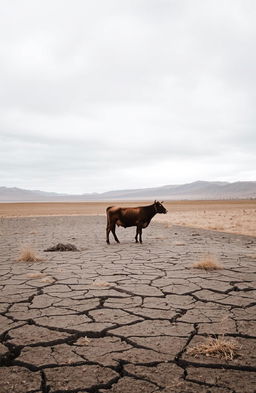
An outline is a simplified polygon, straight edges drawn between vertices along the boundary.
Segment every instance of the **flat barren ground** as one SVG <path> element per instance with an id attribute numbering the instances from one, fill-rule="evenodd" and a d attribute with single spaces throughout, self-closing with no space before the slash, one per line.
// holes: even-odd
<path id="1" fill-rule="evenodd" d="M 158 393 L 254 393 L 256 384 L 256 336 L 255 329 L 256 307 L 255 268 L 256 256 L 255 237 L 153 222 L 143 233 L 144 241 L 143 245 L 134 243 L 134 228 L 117 229 L 121 244 L 105 244 L 105 216 L 73 216 L 21 217 L 25 215 L 38 216 L 47 214 L 88 214 L 88 206 L 67 204 L 54 209 L 50 204 L 11 205 L 8 212 L 1 204 L 0 251 L 1 293 L 0 312 L 0 393 Z M 75 252 L 43 252 L 47 248 L 60 243 L 73 243 L 80 250 Z M 34 251 L 40 260 L 33 262 L 17 261 L 24 246 Z M 194 268 L 193 263 L 209 261 L 218 265 L 221 269 L 209 271 Z M 255 215 L 255 208 L 249 203 L 240 207 L 232 206 L 230 210 L 243 209 Z M 211 352 L 209 338 L 217 338 L 220 350 Z M 198 346 L 207 343 L 207 351 L 203 353 Z M 103 214 L 105 206 L 98 206 L 97 214 Z M 201 203 L 196 210 L 205 214 Z M 175 204 L 170 203 L 168 208 L 171 212 Z M 176 218 L 180 216 L 176 205 Z M 182 214 L 191 211 L 183 208 Z"/>
<path id="2" fill-rule="evenodd" d="M 154 220 L 165 223 L 168 225 L 178 225 L 208 229 L 233 233 L 256 236 L 256 200 L 237 200 L 232 201 L 173 201 L 165 202 L 164 204 L 168 210 L 168 215 L 157 215 Z M 150 204 L 150 202 L 123 202 L 96 202 L 66 203 L 0 203 L 0 217 L 52 216 L 81 215 L 105 215 L 106 207 L 111 205 L 126 206 L 138 206 Z"/>

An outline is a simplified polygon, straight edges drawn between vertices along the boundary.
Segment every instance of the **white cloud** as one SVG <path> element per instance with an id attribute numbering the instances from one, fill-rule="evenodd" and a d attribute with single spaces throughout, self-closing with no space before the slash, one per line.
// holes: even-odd
<path id="1" fill-rule="evenodd" d="M 187 182 L 199 179 L 212 180 L 256 180 L 255 141 L 255 79 L 256 57 L 254 46 L 256 31 L 254 18 L 256 5 L 252 0 L 202 1 L 131 0 L 126 2 L 97 0 L 93 2 L 75 1 L 26 0 L 21 3 L 15 0 L 1 5 L 0 22 L 0 140 L 0 185 L 66 192 L 86 192 Z"/>

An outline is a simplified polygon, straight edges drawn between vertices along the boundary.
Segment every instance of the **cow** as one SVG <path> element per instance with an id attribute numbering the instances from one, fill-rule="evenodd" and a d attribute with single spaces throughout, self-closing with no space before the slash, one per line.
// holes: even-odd
<path id="1" fill-rule="evenodd" d="M 153 201 L 155 202 L 151 205 L 139 207 L 121 208 L 122 207 L 111 206 L 106 209 L 107 219 L 106 236 L 106 240 L 107 244 L 110 244 L 109 237 L 110 230 L 113 235 L 116 242 L 120 243 L 116 235 L 115 231 L 116 225 L 124 227 L 124 228 L 133 226 L 137 226 L 135 239 L 138 244 L 138 234 L 140 243 L 142 243 L 142 229 L 147 227 L 154 216 L 158 213 L 162 214 L 166 214 L 168 212 L 162 204 L 164 202 Z"/>

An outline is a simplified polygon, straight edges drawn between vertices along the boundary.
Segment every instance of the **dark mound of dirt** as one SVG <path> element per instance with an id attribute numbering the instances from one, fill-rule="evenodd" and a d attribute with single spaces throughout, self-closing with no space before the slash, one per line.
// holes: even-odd
<path id="1" fill-rule="evenodd" d="M 49 248 L 44 250 L 44 252 L 53 252 L 62 251 L 60 252 L 69 251 L 79 251 L 75 245 L 69 243 L 65 244 L 61 243 L 59 243 L 55 246 L 53 246 Z"/>

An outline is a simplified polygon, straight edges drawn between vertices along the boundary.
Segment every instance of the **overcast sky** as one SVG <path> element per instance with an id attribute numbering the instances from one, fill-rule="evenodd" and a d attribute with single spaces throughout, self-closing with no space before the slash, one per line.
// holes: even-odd
<path id="1" fill-rule="evenodd" d="M 100 192 L 115 189 L 138 188 L 190 182 L 197 180 L 256 180 L 256 44 L 256 0 L 250 0 L 28 0 L 0 0 L 0 186 L 16 187 L 49 191 L 73 193 Z"/>

